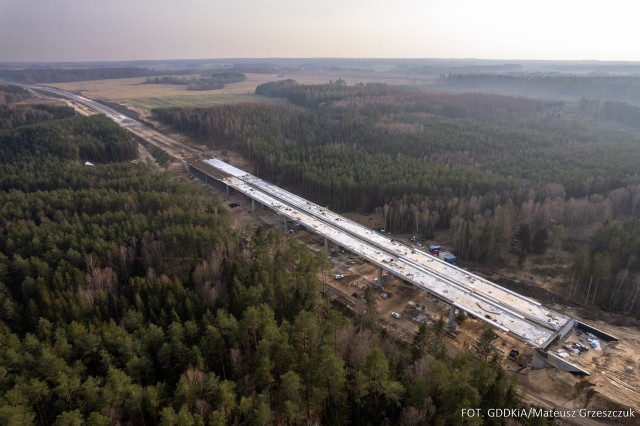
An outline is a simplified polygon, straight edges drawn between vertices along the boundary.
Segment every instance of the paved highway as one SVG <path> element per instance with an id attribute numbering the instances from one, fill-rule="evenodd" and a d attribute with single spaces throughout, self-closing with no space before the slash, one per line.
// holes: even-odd
<path id="1" fill-rule="evenodd" d="M 122 114 L 114 109 L 93 100 L 80 95 L 58 89 L 53 87 L 29 84 L 8 83 L 14 84 L 29 90 L 41 96 L 46 96 L 66 99 L 83 105 L 98 113 L 103 114 L 134 134 L 139 137 L 162 149 L 175 158 L 179 158 L 183 155 L 192 155 L 199 156 L 204 154 L 205 150 L 201 149 L 181 143 L 134 119 Z"/>

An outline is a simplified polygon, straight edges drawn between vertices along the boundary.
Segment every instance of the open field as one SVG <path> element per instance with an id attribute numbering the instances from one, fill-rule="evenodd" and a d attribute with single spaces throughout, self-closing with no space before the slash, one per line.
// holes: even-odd
<path id="1" fill-rule="evenodd" d="M 147 109 L 175 106 L 207 106 L 225 103 L 258 102 L 278 103 L 278 100 L 255 95 L 255 88 L 259 85 L 267 82 L 288 79 L 292 79 L 305 84 L 318 84 L 341 78 L 351 85 L 360 82 L 378 82 L 390 84 L 408 84 L 425 83 L 425 81 L 385 75 L 374 76 L 360 75 L 343 76 L 330 74 L 324 75 L 314 75 L 298 74 L 292 75 L 258 74 L 247 73 L 245 81 L 226 85 L 223 89 L 204 91 L 188 91 L 186 85 L 158 84 L 144 84 L 146 77 L 102 80 L 95 80 L 66 83 L 52 83 L 47 85 L 74 92 L 81 92 L 86 96 L 93 99 L 101 99 L 131 104 L 135 106 Z"/>
<path id="2" fill-rule="evenodd" d="M 200 95 L 186 95 L 127 99 L 118 99 L 119 102 L 150 110 L 155 108 L 174 107 L 203 107 L 220 104 L 250 102 L 273 103 L 280 103 L 285 102 L 279 100 L 253 94 L 225 94 L 211 93 Z M 203 92 L 194 92 L 198 94 Z"/>
<path id="3" fill-rule="evenodd" d="M 90 98 L 121 102 L 148 109 L 173 106 L 205 106 L 226 103 L 251 102 L 274 102 L 275 100 L 255 95 L 254 91 L 256 86 L 270 80 L 261 75 L 248 75 L 246 81 L 227 85 L 224 89 L 205 91 L 189 91 L 185 85 L 160 84 L 144 84 L 145 77 L 86 81 L 67 83 L 51 84 L 52 86 L 75 92 L 80 92 Z"/>

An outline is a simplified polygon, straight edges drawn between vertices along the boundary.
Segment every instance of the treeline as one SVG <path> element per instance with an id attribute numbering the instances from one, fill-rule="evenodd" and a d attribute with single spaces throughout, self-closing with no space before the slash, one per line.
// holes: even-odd
<path id="1" fill-rule="evenodd" d="M 640 251 L 640 220 L 635 219 L 627 222 L 609 221 L 599 228 L 589 240 L 589 244 L 581 247 L 576 251 L 571 268 L 571 285 L 568 291 L 570 296 L 584 299 L 585 303 L 598 303 L 625 314 L 638 313 L 640 286 L 640 260 L 637 255 Z"/>
<path id="2" fill-rule="evenodd" d="M 579 107 L 582 112 L 593 116 L 594 118 L 599 119 L 612 121 L 636 128 L 640 126 L 640 107 L 624 102 L 602 101 L 595 99 L 590 99 L 584 98 L 579 101 Z"/>
<path id="3" fill-rule="evenodd" d="M 531 74 L 452 74 L 441 79 L 441 84 L 448 88 L 461 89 L 480 92 L 495 91 L 506 93 L 513 95 L 542 97 L 552 99 L 572 98 L 570 99 L 591 98 L 640 104 L 640 78 L 629 76 L 603 76 L 563 74 L 559 75 Z"/>
<path id="4" fill-rule="evenodd" d="M 0 105 L 5 105 L 15 103 L 24 100 L 32 98 L 33 96 L 29 91 L 18 86 L 0 84 Z"/>
<path id="5" fill-rule="evenodd" d="M 226 69 L 230 72 L 244 73 L 267 74 L 275 74 L 286 71 L 291 71 L 296 69 L 295 67 L 291 68 L 287 67 L 283 67 L 279 65 L 275 64 L 265 63 L 238 63 L 233 65 L 229 68 Z"/>
<path id="6" fill-rule="evenodd" d="M 209 77 L 211 80 L 219 82 L 223 84 L 229 84 L 234 83 L 241 82 L 246 80 L 246 76 L 244 73 L 236 72 L 228 71 L 230 72 L 216 72 L 210 75 Z"/>
<path id="7" fill-rule="evenodd" d="M 13 69 L 6 69 L 0 70 L 0 78 L 4 78 L 8 80 L 18 82 L 41 83 L 60 83 L 76 81 L 108 79 L 141 77 L 149 75 L 151 71 L 145 68 L 126 67 L 124 68 L 83 68 L 79 69 L 45 68 Z"/>
<path id="8" fill-rule="evenodd" d="M 355 112 L 367 114 L 376 113 L 378 118 L 399 113 L 418 114 L 431 114 L 453 118 L 488 118 L 511 122 L 536 119 L 555 114 L 563 107 L 563 103 L 555 101 L 547 101 L 483 94 L 426 93 L 410 89 L 393 88 L 383 84 L 375 83 L 348 85 L 342 80 L 326 84 L 302 85 L 290 79 L 276 82 L 265 83 L 256 88 L 256 93 L 265 96 L 285 98 L 293 104 L 313 109 L 323 106 L 330 110 Z M 414 118 L 409 116 L 398 120 L 399 117 L 392 117 L 390 121 L 410 122 Z"/>
<path id="9" fill-rule="evenodd" d="M 143 84 L 167 84 L 182 85 L 186 85 L 190 82 L 186 79 L 173 76 L 162 76 L 150 77 L 148 76 Z"/>
<path id="10" fill-rule="evenodd" d="M 243 81 L 247 78 L 244 74 L 236 72 L 221 72 L 212 74 L 208 77 L 204 78 L 200 77 L 177 77 L 173 76 L 151 77 L 147 77 L 144 83 L 147 84 L 163 84 L 186 85 L 188 90 L 200 91 L 211 90 L 216 90 L 224 88 L 226 84 L 229 84 Z"/>
<path id="11" fill-rule="evenodd" d="M 216 72 L 204 78 L 197 78 L 190 81 L 187 89 L 190 90 L 202 91 L 207 90 L 218 90 L 224 88 L 226 84 L 241 82 L 247 79 L 244 73 L 237 72 Z"/>
<path id="12" fill-rule="evenodd" d="M 65 156 L 28 156 L 23 154 L 0 164 L 0 318 L 0 424 L 162 424 L 259 425 L 282 424 L 391 424 L 460 423 L 461 407 L 516 407 L 520 405 L 513 383 L 497 365 L 491 348 L 449 359 L 444 356 L 443 323 L 422 329 L 407 349 L 381 337 L 369 316 L 352 324 L 325 303 L 317 277 L 325 259 L 277 232 L 233 232 L 224 209 L 217 201 L 206 200 L 197 190 L 141 164 L 117 163 L 88 168 Z M 54 127 L 70 118 L 36 122 L 32 146 L 49 144 L 46 126 Z M 93 121 L 100 144 L 119 144 L 107 121 Z M 82 133 L 65 126 L 70 153 Z"/>
<path id="13" fill-rule="evenodd" d="M 0 131 L 0 157 L 9 164 L 39 158 L 43 160 L 54 158 L 62 160 L 85 161 L 102 163 L 131 160 L 137 157 L 137 144 L 123 129 L 104 116 L 75 117 L 72 109 L 65 107 L 29 106 L 20 108 L 0 107 L 0 121 L 6 130 Z"/>
<path id="14" fill-rule="evenodd" d="M 34 105 L 12 106 L 0 105 L 0 131 L 3 131 L 44 121 L 66 118 L 70 118 L 75 116 L 73 109 L 69 107 L 62 107 L 39 104 Z"/>
<path id="15" fill-rule="evenodd" d="M 388 95 L 390 91 L 386 85 L 376 83 L 358 84 L 349 87 L 344 80 L 338 80 L 328 84 L 306 85 L 301 85 L 290 79 L 276 82 L 265 83 L 257 87 L 255 92 L 259 95 L 271 97 L 280 97 L 285 98 L 294 104 L 310 108 L 316 108 L 329 102 L 336 101 L 346 98 L 378 97 Z"/>

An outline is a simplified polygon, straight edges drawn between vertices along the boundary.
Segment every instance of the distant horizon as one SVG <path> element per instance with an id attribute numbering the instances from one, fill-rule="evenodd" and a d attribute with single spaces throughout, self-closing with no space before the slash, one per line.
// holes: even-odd
<path id="1" fill-rule="evenodd" d="M 375 57 L 319 56 L 275 56 L 267 57 L 234 56 L 230 57 L 177 57 L 134 59 L 95 59 L 55 60 L 4 60 L 0 58 L 0 63 L 5 64 L 42 64 L 105 63 L 147 62 L 202 61 L 237 61 L 258 60 L 262 61 L 295 60 L 301 60 L 320 61 L 324 60 L 367 61 L 375 60 L 388 61 L 458 61 L 499 62 L 507 64 L 511 63 L 530 62 L 547 62 L 551 63 L 555 62 L 576 63 L 609 63 L 632 64 L 640 64 L 640 60 L 574 59 L 514 58 L 491 58 L 469 57 Z"/>
<path id="2" fill-rule="evenodd" d="M 591 0 L 539 0 L 535 3 L 504 0 L 488 0 L 481 2 L 470 0 L 397 0 L 392 3 L 379 0 L 326 0 L 320 3 L 300 0 L 212 2 L 208 0 L 185 0 L 179 3 L 172 0 L 112 0 L 108 2 L 84 2 L 76 0 L 0 0 L 0 61 L 25 63 L 74 62 L 116 62 L 165 58 L 333 58 L 440 58 L 445 59 L 494 58 L 498 60 L 640 62 L 640 29 L 636 21 L 640 6 L 633 0 L 617 0 L 609 5 Z"/>

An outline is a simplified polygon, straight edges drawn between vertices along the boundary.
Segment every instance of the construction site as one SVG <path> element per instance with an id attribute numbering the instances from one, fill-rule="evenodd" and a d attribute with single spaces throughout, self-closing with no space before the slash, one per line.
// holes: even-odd
<path id="1" fill-rule="evenodd" d="M 296 238 L 315 252 L 326 254 L 331 268 L 323 271 L 318 276 L 333 303 L 354 315 L 359 315 L 366 309 L 364 297 L 365 290 L 374 294 L 378 322 L 388 335 L 400 342 L 409 343 L 423 322 L 428 326 L 442 320 L 447 326 L 446 350 L 451 356 L 461 350 L 470 350 L 487 327 L 495 328 L 498 338 L 493 342 L 504 368 L 514 375 L 527 400 L 534 406 L 567 409 L 585 408 L 607 410 L 640 407 L 640 394 L 637 390 L 638 351 L 640 347 L 640 339 L 637 330 L 614 327 L 603 322 L 583 322 L 565 306 L 554 306 L 545 314 L 557 321 L 555 328 L 560 332 L 548 334 L 540 346 L 525 339 L 526 333 L 513 333 L 493 326 L 492 321 L 497 315 L 484 317 L 467 313 L 470 309 L 452 309 L 452 305 L 425 288 L 421 288 L 408 280 L 396 269 L 381 269 L 381 265 L 388 266 L 366 249 L 357 254 L 348 246 L 327 239 L 309 227 L 293 220 L 285 220 L 277 205 L 260 204 L 246 194 L 233 190 L 221 181 L 229 177 L 217 170 L 218 181 L 210 179 L 200 180 L 196 171 L 196 182 L 222 196 L 232 216 L 238 218 L 243 226 L 261 226 L 280 229 L 292 238 Z M 413 248 L 415 252 L 426 253 L 427 241 L 412 241 L 411 235 L 386 235 L 387 241 L 393 241 L 393 248 L 404 247 Z M 371 226 L 377 219 L 370 217 L 363 223 Z M 599 424 L 583 418 L 579 424 Z M 370 235 L 380 236 L 379 230 L 369 229 Z M 468 273 L 465 277 L 481 277 Z"/>
<path id="2" fill-rule="evenodd" d="M 263 227 L 280 229 L 291 238 L 296 238 L 316 252 L 326 254 L 330 267 L 319 274 L 318 278 L 323 284 L 328 298 L 354 316 L 365 309 L 364 292 L 375 294 L 375 306 L 379 323 L 390 336 L 401 342 L 410 342 L 421 324 L 433 325 L 438 321 L 447 322 L 446 350 L 451 354 L 471 348 L 487 327 L 493 328 L 499 337 L 493 342 L 505 369 L 514 375 L 527 401 L 536 406 L 561 409 L 640 409 L 640 393 L 638 383 L 640 332 L 635 327 L 615 326 L 604 320 L 581 320 L 579 309 L 562 304 L 541 303 L 508 290 L 504 294 L 506 298 L 518 297 L 517 303 L 489 305 L 487 299 L 463 303 L 448 292 L 454 287 L 432 286 L 443 282 L 442 278 L 428 278 L 425 271 L 414 265 L 418 260 L 436 264 L 472 284 L 488 282 L 486 278 L 457 267 L 450 267 L 437 260 L 424 250 L 424 246 L 437 241 L 412 241 L 411 235 L 381 235 L 378 228 L 381 219 L 374 215 L 357 220 L 364 233 L 360 242 L 348 240 L 354 235 L 344 237 L 320 232 L 326 224 L 313 222 L 319 217 L 302 218 L 301 212 L 288 212 L 288 207 L 266 197 L 250 196 L 251 189 L 241 178 L 246 173 L 233 168 L 226 170 L 200 164 L 212 156 L 244 167 L 240 158 L 226 150 L 205 153 L 179 135 L 163 134 L 114 112 L 113 118 L 151 145 L 162 149 L 173 158 L 171 166 L 176 173 L 222 198 L 238 228 Z M 460 297 L 485 296 L 473 288 L 467 287 L 458 293 Z M 199 172 L 184 166 L 184 155 L 190 155 L 189 164 L 199 163 Z M 353 223 L 338 215 L 330 217 L 333 222 Z M 389 244 L 388 251 L 380 250 L 380 244 Z M 498 286 L 488 292 L 505 290 Z M 600 424 L 585 420 L 582 424 Z M 229 178 L 237 180 L 231 186 Z"/>

